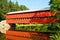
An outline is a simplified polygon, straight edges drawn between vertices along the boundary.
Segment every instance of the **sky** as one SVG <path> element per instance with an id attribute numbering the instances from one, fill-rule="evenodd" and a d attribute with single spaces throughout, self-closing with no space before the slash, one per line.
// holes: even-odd
<path id="1" fill-rule="evenodd" d="M 41 9 L 49 7 L 49 5 L 48 5 L 50 0 L 10 0 L 13 1 L 15 3 L 17 1 L 19 5 L 24 5 L 28 7 L 30 9 Z"/>

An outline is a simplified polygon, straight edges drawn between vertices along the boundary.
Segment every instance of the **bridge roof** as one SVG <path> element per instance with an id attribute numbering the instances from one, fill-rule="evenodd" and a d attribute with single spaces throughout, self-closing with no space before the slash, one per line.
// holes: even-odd
<path id="1" fill-rule="evenodd" d="M 51 9 L 45 8 L 45 9 L 41 9 L 29 10 L 20 11 L 10 12 L 6 13 L 8 14 L 12 14 L 21 13 L 31 12 L 42 11 L 46 11 Z"/>

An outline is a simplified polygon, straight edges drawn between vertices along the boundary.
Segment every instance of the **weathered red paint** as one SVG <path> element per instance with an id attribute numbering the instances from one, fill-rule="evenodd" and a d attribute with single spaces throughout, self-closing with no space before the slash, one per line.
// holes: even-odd
<path id="1" fill-rule="evenodd" d="M 26 12 L 26 13 L 7 14 L 6 16 L 7 23 L 50 23 L 51 22 L 51 19 L 49 18 L 50 16 L 54 16 L 54 14 L 49 11 Z M 48 17 L 48 18 L 47 18 Z"/>
<path id="2" fill-rule="evenodd" d="M 45 10 L 47 11 L 41 11 L 29 12 L 19 13 L 11 14 L 7 14 L 6 17 L 6 22 L 10 24 L 14 23 L 12 24 L 21 23 L 19 24 L 26 23 L 24 24 L 29 23 L 29 24 L 36 23 L 50 23 L 53 22 L 54 23 L 58 20 L 54 18 L 55 19 L 52 19 L 48 18 L 55 15 L 55 13 L 50 13 L 52 12 Z M 6 40 L 38 40 L 38 38 L 43 38 L 41 39 L 49 40 L 49 34 L 43 33 L 31 32 L 27 32 L 15 31 L 7 31 L 6 34 Z"/>
<path id="3" fill-rule="evenodd" d="M 46 12 L 43 12 L 39 11 L 41 12 L 32 12 L 20 13 L 13 14 L 9 15 L 9 13 L 7 18 L 20 18 L 31 17 L 40 17 L 51 16 L 51 13 L 47 11 L 48 12 L 44 11 Z"/>
<path id="4" fill-rule="evenodd" d="M 38 40 L 40 38 L 45 40 L 49 40 L 49 35 L 45 33 L 32 32 L 28 32 L 16 31 L 7 31 L 6 35 L 7 33 L 6 38 L 6 39 L 17 40 Z"/>

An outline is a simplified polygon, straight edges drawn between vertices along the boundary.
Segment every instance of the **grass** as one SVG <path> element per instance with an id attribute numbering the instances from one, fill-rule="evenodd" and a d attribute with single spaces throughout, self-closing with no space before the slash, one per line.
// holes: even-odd
<path id="1" fill-rule="evenodd" d="M 6 40 L 6 35 L 1 33 L 0 34 L 0 40 Z"/>
<path id="2" fill-rule="evenodd" d="M 50 36 L 50 40 L 60 40 L 60 31 L 56 32 L 55 34 L 51 34 Z"/>

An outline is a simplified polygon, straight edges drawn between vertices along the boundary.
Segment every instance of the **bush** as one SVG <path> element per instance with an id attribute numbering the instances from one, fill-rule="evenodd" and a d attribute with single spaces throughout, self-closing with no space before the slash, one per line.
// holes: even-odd
<path id="1" fill-rule="evenodd" d="M 60 31 L 56 32 L 55 34 L 51 34 L 50 36 L 50 40 L 60 40 Z"/>
<path id="2" fill-rule="evenodd" d="M 55 32 L 60 31 L 60 23 L 55 23 L 57 24 L 16 24 L 16 26 L 15 30 L 26 31 L 30 31 L 43 32 Z"/>
<path id="3" fill-rule="evenodd" d="M 16 29 L 14 30 L 26 31 L 30 31 L 41 32 L 48 32 L 48 24 L 16 24 Z"/>
<path id="4" fill-rule="evenodd" d="M 0 34 L 0 40 L 6 40 L 6 35 L 1 33 Z"/>

